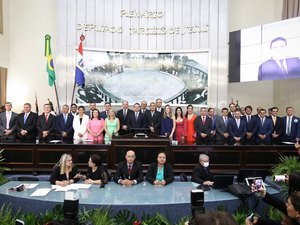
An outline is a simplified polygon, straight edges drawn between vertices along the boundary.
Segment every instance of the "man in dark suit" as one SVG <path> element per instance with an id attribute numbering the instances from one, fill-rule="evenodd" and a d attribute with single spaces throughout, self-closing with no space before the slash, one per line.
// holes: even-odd
<path id="1" fill-rule="evenodd" d="M 120 127 L 119 134 L 121 135 L 125 135 L 129 133 L 128 125 L 128 119 L 129 115 L 133 113 L 133 111 L 128 108 L 129 106 L 128 101 L 124 100 L 123 102 L 122 100 L 122 109 L 117 111 L 116 117 L 119 119 L 120 123 Z"/>
<path id="2" fill-rule="evenodd" d="M 104 111 L 100 112 L 100 118 L 103 118 L 105 120 L 108 116 L 109 110 L 111 110 L 111 103 L 107 102 L 105 102 L 104 107 Z"/>
<path id="3" fill-rule="evenodd" d="M 228 117 L 228 108 L 223 108 L 221 111 L 221 116 L 216 118 L 216 144 L 220 145 L 223 144 L 229 144 L 229 132 L 228 127 L 229 119 L 233 119 Z"/>
<path id="4" fill-rule="evenodd" d="M 89 106 L 89 110 L 85 111 L 85 114 L 89 116 L 89 118 L 92 118 L 92 114 L 93 110 L 97 108 L 97 107 L 96 103 L 90 103 Z"/>
<path id="5" fill-rule="evenodd" d="M 1 141 L 5 141 L 12 142 L 16 139 L 16 125 L 17 113 L 13 112 L 12 109 L 12 104 L 9 102 L 4 103 L 5 111 L 1 113 L 0 114 L 0 135 Z"/>
<path id="6" fill-rule="evenodd" d="M 128 150 L 126 153 L 125 158 L 127 160 L 119 163 L 115 174 L 114 179 L 115 182 L 124 186 L 131 186 L 139 183 L 143 181 L 143 173 L 142 164 L 139 162 L 134 160 L 136 159 L 135 152 L 132 150 Z"/>
<path id="7" fill-rule="evenodd" d="M 246 134 L 246 121 L 242 120 L 241 117 L 241 112 L 238 108 L 235 112 L 235 117 L 234 119 L 230 119 L 228 126 L 229 134 L 230 138 L 229 139 L 229 144 L 234 145 L 239 145 L 244 143 L 244 139 Z"/>
<path id="8" fill-rule="evenodd" d="M 283 117 L 283 134 L 282 141 L 285 142 L 295 142 L 299 141 L 300 135 L 300 125 L 299 118 L 295 116 L 294 115 L 294 111 L 293 107 L 290 107 L 290 106 L 286 108 L 286 112 L 287 116 Z"/>
<path id="9" fill-rule="evenodd" d="M 56 124 L 56 116 L 55 116 L 50 113 L 51 111 L 51 106 L 48 104 L 44 104 L 44 113 L 38 117 L 38 119 L 37 126 L 39 139 L 42 141 L 50 141 L 54 139 L 55 139 L 55 134 L 54 136 Z"/>
<path id="10" fill-rule="evenodd" d="M 161 114 L 162 116 L 164 112 L 164 107 L 163 109 L 162 104 L 163 103 L 161 98 L 157 98 L 156 101 L 156 111 L 160 112 Z"/>
<path id="11" fill-rule="evenodd" d="M 285 38 L 281 37 L 276 37 L 276 38 L 272 40 L 270 44 L 270 48 L 272 56 L 271 59 L 267 60 L 267 61 L 260 65 L 258 75 L 258 80 L 272 80 L 292 78 L 300 78 L 300 61 L 298 57 L 287 58 L 286 55 L 287 46 L 287 42 Z"/>
<path id="12" fill-rule="evenodd" d="M 193 170 L 192 175 L 191 181 L 193 182 L 207 186 L 212 186 L 213 184 L 213 175 L 210 173 L 209 168 L 209 157 L 205 154 L 200 154 L 199 157 L 199 162 Z"/>
<path id="13" fill-rule="evenodd" d="M 212 123 L 212 127 L 209 137 L 209 143 L 211 144 L 215 144 L 216 142 L 216 122 L 217 116 L 215 114 L 215 108 L 210 107 L 209 109 L 208 107 L 207 115 L 210 119 L 211 117 Z"/>
<path id="14" fill-rule="evenodd" d="M 256 120 L 257 126 L 256 144 L 262 144 L 269 145 L 271 142 L 271 135 L 273 131 L 273 125 L 271 119 L 270 120 L 267 116 L 266 118 L 266 111 L 265 109 L 261 109 L 259 114 L 259 118 Z"/>
<path id="15" fill-rule="evenodd" d="M 234 118 L 236 109 L 236 106 L 233 102 L 229 104 L 229 110 L 228 117 L 230 118 Z"/>
<path id="16" fill-rule="evenodd" d="M 206 146 L 209 142 L 209 137 L 212 127 L 212 120 L 205 114 L 207 114 L 207 110 L 205 107 L 201 107 L 200 110 L 200 115 L 195 119 L 194 126 L 196 133 L 196 143 L 197 145 L 206 144 Z"/>
<path id="17" fill-rule="evenodd" d="M 77 105 L 74 103 L 72 103 L 71 106 L 70 114 L 74 115 L 73 116 L 73 117 L 78 114 L 77 109 Z"/>
<path id="18" fill-rule="evenodd" d="M 149 111 L 147 108 L 147 101 L 143 100 L 141 103 L 141 110 L 140 108 L 141 113 L 145 113 L 144 114 L 148 111 Z"/>
<path id="19" fill-rule="evenodd" d="M 281 144 L 281 139 L 283 132 L 283 119 L 277 115 L 279 110 L 277 107 L 272 107 L 270 111 L 271 114 L 269 118 L 272 120 L 273 124 L 273 131 L 271 137 L 271 144 L 275 144 L 277 145 Z"/>
<path id="20" fill-rule="evenodd" d="M 146 128 L 147 126 L 150 130 L 151 135 L 152 134 L 159 135 L 160 131 L 161 119 L 161 114 L 157 111 L 156 110 L 156 104 L 153 102 L 151 102 L 150 105 L 150 110 L 148 110 L 145 112 L 146 124 Z"/>
<path id="21" fill-rule="evenodd" d="M 33 142 L 36 138 L 37 134 L 37 130 L 36 125 L 37 125 L 38 115 L 35 113 L 31 112 L 31 104 L 29 103 L 25 103 L 23 107 L 23 110 L 24 112 L 18 115 L 16 122 L 17 135 L 19 138 L 21 142 Z"/>
<path id="22" fill-rule="evenodd" d="M 73 127 L 73 121 L 74 117 L 69 112 L 69 106 L 65 104 L 65 105 L 62 106 L 62 113 L 57 116 L 56 121 L 56 129 L 58 133 L 64 141 L 69 141 L 73 140 L 73 136 L 74 132 Z"/>
<path id="23" fill-rule="evenodd" d="M 135 103 L 133 113 L 129 114 L 128 117 L 127 125 L 130 132 L 134 132 L 138 129 L 142 128 L 146 128 L 146 121 L 145 116 L 144 114 L 140 112 L 140 105 L 139 103 Z"/>
<path id="24" fill-rule="evenodd" d="M 256 121 L 258 118 L 257 116 L 253 115 L 252 114 L 252 107 L 249 105 L 245 107 L 245 110 L 246 114 L 240 118 L 246 122 L 246 134 L 244 142 L 246 144 L 252 145 L 255 144 L 255 139 L 257 130 L 256 123 L 257 125 Z"/>

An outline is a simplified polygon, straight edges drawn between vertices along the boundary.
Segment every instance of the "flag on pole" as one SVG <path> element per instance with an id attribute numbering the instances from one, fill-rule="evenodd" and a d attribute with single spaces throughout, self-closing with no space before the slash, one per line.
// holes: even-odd
<path id="1" fill-rule="evenodd" d="M 48 74 L 48 80 L 49 86 L 53 86 L 54 83 L 56 79 L 54 68 L 53 58 L 52 56 L 50 40 L 51 42 L 51 36 L 47 34 L 46 36 L 45 34 L 45 55 L 47 58 L 47 63 L 46 70 Z"/>
<path id="2" fill-rule="evenodd" d="M 83 60 L 83 48 L 82 43 L 85 38 L 86 37 L 82 34 L 80 37 L 80 41 L 79 46 L 77 52 L 77 61 L 75 73 L 75 82 L 76 82 L 78 86 L 80 86 L 84 87 L 85 83 L 85 79 L 83 69 L 84 65 Z"/>

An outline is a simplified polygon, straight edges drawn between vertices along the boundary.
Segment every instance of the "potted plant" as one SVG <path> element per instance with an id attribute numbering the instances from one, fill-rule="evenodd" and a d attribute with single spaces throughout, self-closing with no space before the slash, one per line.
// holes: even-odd
<path id="1" fill-rule="evenodd" d="M 5 183 L 9 181 L 8 180 L 4 175 L 4 171 L 8 171 L 10 170 L 9 168 L 0 166 L 0 185 L 1 185 Z M 3 159 L 2 153 L 4 150 L 2 150 L 4 149 L 0 150 L 0 165 L 5 159 L 4 157 Z"/>

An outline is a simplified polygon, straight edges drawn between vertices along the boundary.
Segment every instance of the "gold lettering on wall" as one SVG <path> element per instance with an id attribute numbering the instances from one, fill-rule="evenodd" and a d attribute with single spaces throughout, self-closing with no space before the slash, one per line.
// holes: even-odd
<path id="1" fill-rule="evenodd" d="M 164 12 L 160 11 L 143 11 L 127 10 L 122 10 L 120 11 L 120 15 L 121 17 L 134 18 L 162 18 L 164 16 Z"/>

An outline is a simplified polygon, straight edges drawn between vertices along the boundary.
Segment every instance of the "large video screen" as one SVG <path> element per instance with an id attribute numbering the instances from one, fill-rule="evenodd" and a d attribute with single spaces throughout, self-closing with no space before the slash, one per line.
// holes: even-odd
<path id="1" fill-rule="evenodd" d="M 293 78 L 300 78 L 300 17 L 269 24 L 253 27 L 230 33 L 230 47 L 229 78 L 229 82 L 243 82 L 250 81 L 273 80 L 279 80 Z"/>

